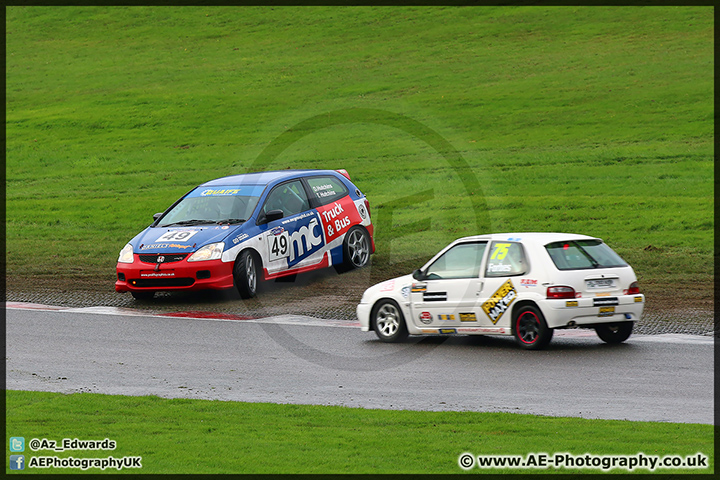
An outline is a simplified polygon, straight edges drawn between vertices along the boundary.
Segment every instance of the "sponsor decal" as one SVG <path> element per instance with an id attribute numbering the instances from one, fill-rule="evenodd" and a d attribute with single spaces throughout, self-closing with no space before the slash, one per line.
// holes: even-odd
<path id="1" fill-rule="evenodd" d="M 381 284 L 380 291 L 381 292 L 388 292 L 393 290 L 394 288 L 395 281 L 394 279 L 385 282 Z"/>
<path id="2" fill-rule="evenodd" d="M 460 313 L 459 315 L 461 323 L 462 322 L 476 322 L 477 320 L 475 313 Z"/>
<path id="3" fill-rule="evenodd" d="M 283 227 L 277 226 L 279 227 L 275 227 L 270 230 L 270 234 L 275 235 L 277 235 L 276 236 L 281 234 L 286 231 L 285 230 L 284 227 Z"/>
<path id="4" fill-rule="evenodd" d="M 578 301 L 566 301 L 566 307 L 578 307 L 579 303 Z"/>
<path id="5" fill-rule="evenodd" d="M 318 219 L 315 217 L 310 220 L 307 226 L 302 226 L 290 235 L 290 256 L 288 262 L 288 266 L 292 266 L 298 262 L 321 248 L 324 244 Z"/>
<path id="6" fill-rule="evenodd" d="M 157 237 L 156 242 L 168 242 L 172 241 L 179 242 L 186 242 L 200 230 L 171 230 L 166 232 L 158 238 Z"/>
<path id="7" fill-rule="evenodd" d="M 423 333 L 430 334 L 435 334 L 438 332 L 434 329 L 421 329 L 422 334 Z"/>
<path id="8" fill-rule="evenodd" d="M 329 243 L 345 234 L 349 230 L 351 226 L 362 222 L 354 203 L 348 195 L 340 200 L 324 206 L 316 208 L 322 221 L 326 239 L 326 243 Z"/>
<path id="9" fill-rule="evenodd" d="M 511 265 L 501 264 L 491 264 L 489 265 L 488 266 L 488 272 L 492 273 L 509 272 L 513 269 Z"/>
<path id="10" fill-rule="evenodd" d="M 403 297 L 404 298 L 408 298 L 408 297 L 410 293 L 410 286 L 406 286 L 401 289 L 401 292 L 400 292 Z"/>
<path id="11" fill-rule="evenodd" d="M 302 220 L 309 217 L 315 217 L 315 213 L 313 212 L 309 212 L 287 219 L 283 220 L 281 223 L 284 225 Z"/>
<path id="12" fill-rule="evenodd" d="M 206 189 L 201 192 L 199 196 L 223 196 L 236 195 L 240 193 L 240 189 Z"/>
<path id="13" fill-rule="evenodd" d="M 140 250 L 159 249 L 171 248 L 186 249 L 193 247 L 190 245 L 186 245 L 162 243 L 154 243 L 156 244 L 141 245 Z"/>
<path id="14" fill-rule="evenodd" d="M 507 280 L 487 301 L 482 304 L 482 308 L 494 325 L 496 324 L 512 303 L 517 298 L 517 293 L 513 285 L 511 280 Z"/>
<path id="15" fill-rule="evenodd" d="M 439 320 L 449 321 L 453 321 L 455 320 L 455 316 L 452 314 L 439 314 L 438 316 Z"/>
<path id="16" fill-rule="evenodd" d="M 521 279 L 520 282 L 520 286 L 523 287 L 534 287 L 538 286 L 538 280 L 534 279 Z"/>
<path id="17" fill-rule="evenodd" d="M 423 312 L 419 314 L 419 320 L 424 324 L 428 324 L 432 323 L 433 319 L 433 317 L 431 313 L 427 312 Z"/>
<path id="18" fill-rule="evenodd" d="M 176 273 L 172 272 L 159 272 L 145 273 L 141 272 L 140 277 L 150 278 L 167 277 L 174 277 Z"/>
<path id="19" fill-rule="evenodd" d="M 249 238 L 248 234 L 243 233 L 232 239 L 233 244 L 237 244 Z"/>
<path id="20" fill-rule="evenodd" d="M 462 327 L 457 329 L 457 333 L 484 334 L 482 333 L 489 334 L 504 334 L 508 331 L 503 327 Z"/>
<path id="21" fill-rule="evenodd" d="M 413 284 L 411 290 L 412 293 L 425 292 L 427 288 L 426 285 L 427 284 Z"/>
<path id="22" fill-rule="evenodd" d="M 423 300 L 427 302 L 432 302 L 447 301 L 447 292 L 425 292 L 423 295 Z"/>
<path id="23" fill-rule="evenodd" d="M 443 334 L 455 334 L 457 333 L 456 329 L 452 328 L 453 329 L 440 329 L 439 328 L 438 333 Z"/>
<path id="24" fill-rule="evenodd" d="M 611 316 L 615 314 L 615 307 L 613 306 L 610 306 L 606 307 L 600 307 L 598 316 L 600 317 Z"/>

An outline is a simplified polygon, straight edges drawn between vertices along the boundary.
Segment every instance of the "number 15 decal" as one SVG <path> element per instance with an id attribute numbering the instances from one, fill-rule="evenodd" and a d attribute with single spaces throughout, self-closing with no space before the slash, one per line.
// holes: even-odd
<path id="1" fill-rule="evenodd" d="M 269 261 L 272 261 L 287 257 L 289 256 L 289 236 L 287 231 L 284 231 L 277 235 L 272 235 L 268 237 Z"/>

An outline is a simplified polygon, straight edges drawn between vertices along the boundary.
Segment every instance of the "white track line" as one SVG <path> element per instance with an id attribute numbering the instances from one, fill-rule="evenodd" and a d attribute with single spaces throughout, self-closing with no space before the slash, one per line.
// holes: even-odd
<path id="1" fill-rule="evenodd" d="M 329 327 L 352 328 L 360 328 L 359 322 L 333 319 L 322 319 L 313 317 L 297 315 L 284 315 L 250 319 L 238 318 L 222 318 L 228 314 L 213 312 L 181 312 L 159 313 L 147 310 L 103 306 L 83 307 L 79 308 L 56 306 L 22 302 L 5 302 L 5 309 L 22 309 L 76 313 L 153 317 L 164 318 L 186 318 L 196 320 L 231 322 L 266 323 L 292 325 Z M 636 334 L 631 337 L 632 341 L 664 343 L 705 344 L 711 344 L 715 341 L 712 335 L 663 334 L 653 335 L 644 335 Z M 563 337 L 596 337 L 595 331 L 588 329 L 569 329 L 567 330 L 555 330 L 555 335 Z M 215 314 L 219 316 L 215 318 L 211 316 Z"/>

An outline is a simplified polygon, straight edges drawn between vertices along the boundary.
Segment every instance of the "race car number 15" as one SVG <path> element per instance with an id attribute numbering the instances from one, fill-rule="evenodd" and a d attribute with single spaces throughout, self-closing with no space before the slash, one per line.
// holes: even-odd
<path id="1" fill-rule="evenodd" d="M 272 235 L 268 237 L 269 261 L 277 260 L 289 256 L 289 236 L 287 230 L 277 235 Z"/>

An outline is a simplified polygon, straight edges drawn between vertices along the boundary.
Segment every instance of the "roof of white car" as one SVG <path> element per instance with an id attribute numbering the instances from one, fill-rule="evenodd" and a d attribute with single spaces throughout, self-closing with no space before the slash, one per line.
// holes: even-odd
<path id="1" fill-rule="evenodd" d="M 470 236 L 461 238 L 455 241 L 468 240 L 486 240 L 527 241 L 540 243 L 544 245 L 550 243 L 558 241 L 585 240 L 597 239 L 599 238 L 585 235 L 565 233 L 547 232 L 518 232 L 514 233 L 500 233 Z"/>

